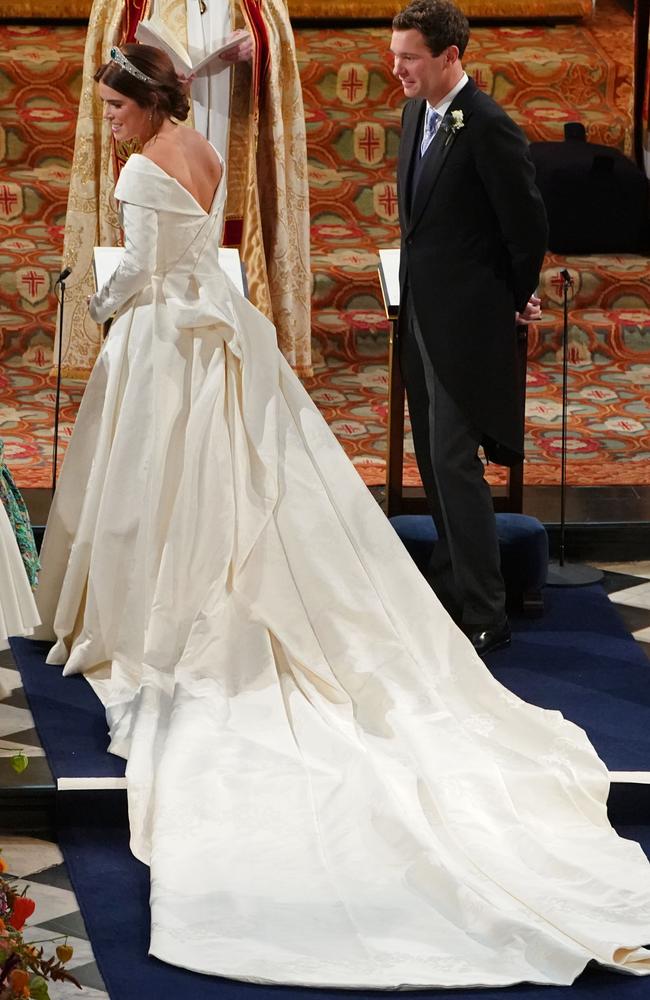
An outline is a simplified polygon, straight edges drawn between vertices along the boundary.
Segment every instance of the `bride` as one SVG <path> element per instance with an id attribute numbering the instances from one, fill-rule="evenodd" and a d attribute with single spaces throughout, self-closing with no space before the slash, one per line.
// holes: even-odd
<path id="1" fill-rule="evenodd" d="M 105 706 L 113 752 L 126 757 L 132 851 L 151 869 L 151 953 L 168 962 L 237 979 L 331 987 L 468 986 L 572 982 L 590 960 L 630 973 L 650 973 L 650 868 L 638 844 L 618 838 L 607 820 L 608 775 L 582 731 L 556 713 L 524 704 L 495 681 L 437 601 L 277 348 L 272 325 L 239 294 L 219 267 L 217 252 L 225 193 L 222 162 L 206 140 L 176 123 L 187 116 L 187 102 L 169 61 L 154 48 L 128 45 L 96 73 L 105 117 L 116 137 L 143 139 L 143 152 L 130 157 L 117 185 L 126 243 L 122 264 L 89 303 L 94 320 L 114 319 L 84 397 L 47 528 L 38 601 L 47 634 L 56 639 L 48 661 L 85 675 Z"/>

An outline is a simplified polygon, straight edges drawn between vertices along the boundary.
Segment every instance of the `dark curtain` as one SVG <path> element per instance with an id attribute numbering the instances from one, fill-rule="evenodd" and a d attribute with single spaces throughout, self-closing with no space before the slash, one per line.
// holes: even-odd
<path id="1" fill-rule="evenodd" d="M 650 153 L 648 147 L 648 137 L 650 133 L 650 53 L 649 49 L 650 39 L 650 0 L 635 0 L 634 14 L 634 150 L 637 163 L 650 175 Z"/>

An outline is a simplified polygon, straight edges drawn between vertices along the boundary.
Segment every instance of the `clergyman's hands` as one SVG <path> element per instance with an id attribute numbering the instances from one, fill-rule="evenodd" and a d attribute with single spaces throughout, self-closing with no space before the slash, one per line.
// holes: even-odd
<path id="1" fill-rule="evenodd" d="M 515 317 L 516 324 L 526 324 L 531 322 L 535 322 L 541 319 L 542 315 L 541 304 L 541 298 L 533 294 L 530 298 L 524 310 L 520 312 L 516 312 Z"/>
<path id="2" fill-rule="evenodd" d="M 248 61 L 252 58 L 254 49 L 253 40 L 249 34 L 242 29 L 238 29 L 229 37 L 233 40 L 242 35 L 242 41 L 239 45 L 229 49 L 220 56 L 223 61 L 232 63 Z"/>

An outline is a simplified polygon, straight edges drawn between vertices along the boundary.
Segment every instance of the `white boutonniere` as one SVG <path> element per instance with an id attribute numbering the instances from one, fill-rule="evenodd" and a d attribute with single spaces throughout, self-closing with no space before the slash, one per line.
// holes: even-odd
<path id="1" fill-rule="evenodd" d="M 445 142 L 445 146 L 450 142 L 454 135 L 460 131 L 465 126 L 463 110 L 459 109 L 456 109 L 450 112 L 450 116 L 451 121 L 447 123 L 446 127 L 447 135 Z"/>

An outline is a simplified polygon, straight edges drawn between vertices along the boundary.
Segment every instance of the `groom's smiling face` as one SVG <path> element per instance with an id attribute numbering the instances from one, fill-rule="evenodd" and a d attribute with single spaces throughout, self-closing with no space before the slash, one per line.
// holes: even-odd
<path id="1" fill-rule="evenodd" d="M 450 46 L 437 56 L 433 55 L 421 32 L 416 29 L 393 31 L 390 50 L 393 57 L 393 73 L 401 83 L 406 97 L 427 99 L 433 107 L 440 102 L 453 87 L 462 73 L 457 46 Z"/>

